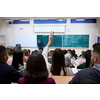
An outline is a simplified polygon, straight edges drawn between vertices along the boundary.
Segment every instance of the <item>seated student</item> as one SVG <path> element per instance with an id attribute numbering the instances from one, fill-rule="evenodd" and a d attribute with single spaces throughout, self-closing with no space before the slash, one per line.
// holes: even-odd
<path id="1" fill-rule="evenodd" d="M 84 58 L 85 56 L 86 62 L 81 64 L 77 66 L 77 69 L 83 69 L 89 67 L 91 59 L 91 50 L 87 50 L 85 53 Z"/>
<path id="2" fill-rule="evenodd" d="M 79 64 L 77 60 L 76 55 L 74 58 L 74 55 L 71 59 L 71 64 L 74 66 L 80 65 Z"/>
<path id="3" fill-rule="evenodd" d="M 70 58 L 68 57 L 66 57 L 65 62 L 65 66 L 68 67 L 72 65 L 70 61 Z M 62 50 L 64 54 L 64 56 L 68 53 L 67 50 L 63 49 L 65 50 Z"/>
<path id="4" fill-rule="evenodd" d="M 16 50 L 22 50 L 21 44 L 16 44 L 15 49 Z"/>
<path id="5" fill-rule="evenodd" d="M 55 82 L 53 78 L 49 77 L 47 76 L 49 76 L 49 72 L 48 72 L 44 58 L 41 53 L 37 52 L 35 52 L 31 55 L 30 56 L 27 62 L 26 68 L 24 72 L 24 77 L 20 78 L 18 83 L 21 84 L 55 84 Z"/>
<path id="6" fill-rule="evenodd" d="M 59 48 L 56 48 L 53 53 L 52 59 L 51 72 L 53 75 L 60 75 L 67 76 L 65 75 L 70 76 L 74 75 L 71 68 L 65 66 L 65 59 L 63 51 Z"/>
<path id="7" fill-rule="evenodd" d="M 29 50 L 28 48 L 29 55 L 30 57 L 31 52 L 30 48 Z"/>
<path id="8" fill-rule="evenodd" d="M 8 54 L 8 58 L 7 63 L 8 65 L 12 65 L 12 60 L 15 49 L 14 47 L 8 47 L 7 50 Z"/>
<path id="9" fill-rule="evenodd" d="M 52 64 L 52 60 L 53 50 L 50 50 L 48 53 L 48 61 L 51 65 Z"/>
<path id="10" fill-rule="evenodd" d="M 65 66 L 68 67 L 73 68 L 74 67 L 72 63 L 71 64 L 72 54 L 72 50 L 70 49 L 66 50 L 63 50 L 64 55 L 65 59 Z"/>
<path id="11" fill-rule="evenodd" d="M 91 59 L 91 63 L 92 67 L 90 69 L 89 65 L 88 68 L 86 68 L 78 72 L 69 83 L 70 84 L 100 84 L 100 43 L 96 43 L 93 45 L 93 49 Z"/>
<path id="12" fill-rule="evenodd" d="M 24 63 L 23 64 L 23 59 L 24 55 L 23 57 L 23 51 L 21 50 L 16 50 L 14 53 L 13 57 L 12 66 L 14 66 L 15 69 L 19 71 L 23 71 L 25 68 L 26 67 Z"/>
<path id="13" fill-rule="evenodd" d="M 78 57 L 75 50 L 72 50 L 72 57 L 78 58 L 76 57 Z"/>
<path id="14" fill-rule="evenodd" d="M 71 62 L 72 54 L 72 50 L 70 49 L 68 49 L 66 54 L 64 55 L 65 57 L 65 61 L 68 61 L 70 63 Z"/>
<path id="15" fill-rule="evenodd" d="M 18 72 L 14 67 L 7 64 L 6 63 L 8 59 L 8 57 L 7 52 L 5 47 L 0 45 L 0 84 L 11 84 L 11 82 L 16 82 L 17 83 L 19 78 L 23 77 L 22 76 L 22 73 Z"/>
<path id="16" fill-rule="evenodd" d="M 64 55 L 67 54 L 67 50 L 65 48 L 63 51 Z"/>
<path id="17" fill-rule="evenodd" d="M 35 52 L 40 52 L 38 50 L 34 50 L 34 52 L 33 50 L 31 54 L 33 54 Z"/>
<path id="18" fill-rule="evenodd" d="M 48 62 L 48 49 L 49 49 L 49 47 L 51 44 L 53 40 L 53 35 L 54 35 L 54 32 L 51 32 L 49 36 L 49 39 L 47 44 L 46 47 L 44 49 L 42 54 L 44 57 L 45 59 L 48 71 L 51 71 L 53 68 L 51 69 L 51 66 L 50 63 Z M 73 75 L 71 68 L 67 68 L 67 71 L 66 70 L 67 74 L 65 73 L 66 75 Z M 57 52 L 59 54 L 61 53 L 63 56 L 64 57 L 64 54 L 62 50 L 60 50 L 61 52 L 59 53 L 59 52 Z M 62 63 L 62 66 L 64 61 L 64 66 L 65 66 L 65 58 L 62 59 L 64 60 Z M 64 73 L 63 73 L 63 69 L 61 70 L 62 72 L 61 72 L 61 75 L 64 75 Z M 61 58 L 60 57 L 58 58 L 59 59 L 57 64 L 58 66 L 59 61 Z M 53 57 L 52 57 L 52 61 L 53 61 Z M 54 54 L 54 51 L 53 54 Z M 52 63 L 53 64 L 53 62 Z M 62 67 L 63 68 L 63 66 Z M 62 57 L 62 56 L 61 56 Z M 56 60 L 56 59 L 55 59 Z M 56 67 L 56 66 L 55 66 Z M 60 66 L 61 67 L 61 66 Z M 51 73 L 52 73 L 52 72 Z"/>
<path id="19" fill-rule="evenodd" d="M 29 57 L 30 56 L 30 52 L 26 49 L 23 49 L 23 52 L 25 56 Z"/>
<path id="20" fill-rule="evenodd" d="M 77 60 L 79 64 L 79 65 L 86 62 L 85 55 L 85 51 L 82 51 L 82 54 Z"/>
<path id="21" fill-rule="evenodd" d="M 27 49 L 23 49 L 24 56 L 23 59 L 24 64 L 28 63 L 27 62 L 27 60 L 30 55 L 29 51 Z"/>
<path id="22" fill-rule="evenodd" d="M 49 39 L 47 44 L 43 50 L 42 54 L 46 62 L 46 64 L 48 71 L 50 71 L 51 65 L 48 61 L 48 54 L 49 48 L 53 40 L 54 31 L 53 33 L 51 30 L 51 32 L 48 39 Z"/>

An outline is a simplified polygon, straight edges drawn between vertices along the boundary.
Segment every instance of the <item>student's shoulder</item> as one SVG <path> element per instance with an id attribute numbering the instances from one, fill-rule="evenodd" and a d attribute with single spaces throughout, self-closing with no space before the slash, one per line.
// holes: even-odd
<path id="1" fill-rule="evenodd" d="M 47 78 L 47 80 L 52 80 L 50 81 L 55 80 L 51 77 L 48 77 L 50 78 Z"/>
<path id="2" fill-rule="evenodd" d="M 13 69 L 13 66 L 9 65 L 5 63 L 3 63 L 3 66 L 7 68 L 8 69 Z"/>
<path id="3" fill-rule="evenodd" d="M 86 68 L 85 68 L 79 71 L 79 72 L 81 75 L 85 75 L 91 73 L 92 71 L 93 73 L 92 68 L 88 68 L 90 67 Z"/>
<path id="4" fill-rule="evenodd" d="M 20 84 L 24 84 L 24 77 L 20 77 L 22 78 L 19 78 L 18 83 Z"/>
<path id="5" fill-rule="evenodd" d="M 55 85 L 55 80 L 51 77 L 47 78 L 47 79 L 50 83 L 54 83 Z"/>

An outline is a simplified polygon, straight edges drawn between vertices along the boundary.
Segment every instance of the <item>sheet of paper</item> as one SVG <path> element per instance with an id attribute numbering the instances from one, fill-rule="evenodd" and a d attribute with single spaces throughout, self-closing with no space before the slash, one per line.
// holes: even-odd
<path id="1" fill-rule="evenodd" d="M 76 68 L 72 68 L 73 74 L 76 74 L 78 71 Z"/>

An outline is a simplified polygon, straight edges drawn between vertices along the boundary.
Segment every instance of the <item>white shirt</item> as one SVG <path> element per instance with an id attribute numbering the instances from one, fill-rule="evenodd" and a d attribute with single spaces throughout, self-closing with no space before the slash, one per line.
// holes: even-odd
<path id="1" fill-rule="evenodd" d="M 46 62 L 47 69 L 50 71 L 51 65 L 48 61 L 48 53 L 49 47 L 45 47 L 43 50 L 42 54 Z"/>
<path id="2" fill-rule="evenodd" d="M 72 54 L 68 53 L 64 55 L 65 57 L 65 61 L 71 62 L 71 55 Z"/>

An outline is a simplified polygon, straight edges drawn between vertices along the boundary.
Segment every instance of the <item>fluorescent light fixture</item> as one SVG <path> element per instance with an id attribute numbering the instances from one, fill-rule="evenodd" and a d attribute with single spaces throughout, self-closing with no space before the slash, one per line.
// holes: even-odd
<path id="1" fill-rule="evenodd" d="M 76 21 L 84 21 L 86 19 L 76 19 Z"/>
<path id="2" fill-rule="evenodd" d="M 20 21 L 30 21 L 27 19 L 20 19 Z"/>
<path id="3" fill-rule="evenodd" d="M 59 21 L 65 21 L 61 19 L 60 19 Z"/>
<path id="4" fill-rule="evenodd" d="M 64 21 L 66 19 L 55 19 L 59 21 Z"/>
<path id="5" fill-rule="evenodd" d="M 48 19 L 36 19 L 39 20 L 50 20 Z"/>
<path id="6" fill-rule="evenodd" d="M 4 19 L 1 21 L 8 22 L 12 22 L 14 20 L 8 19 Z"/>

